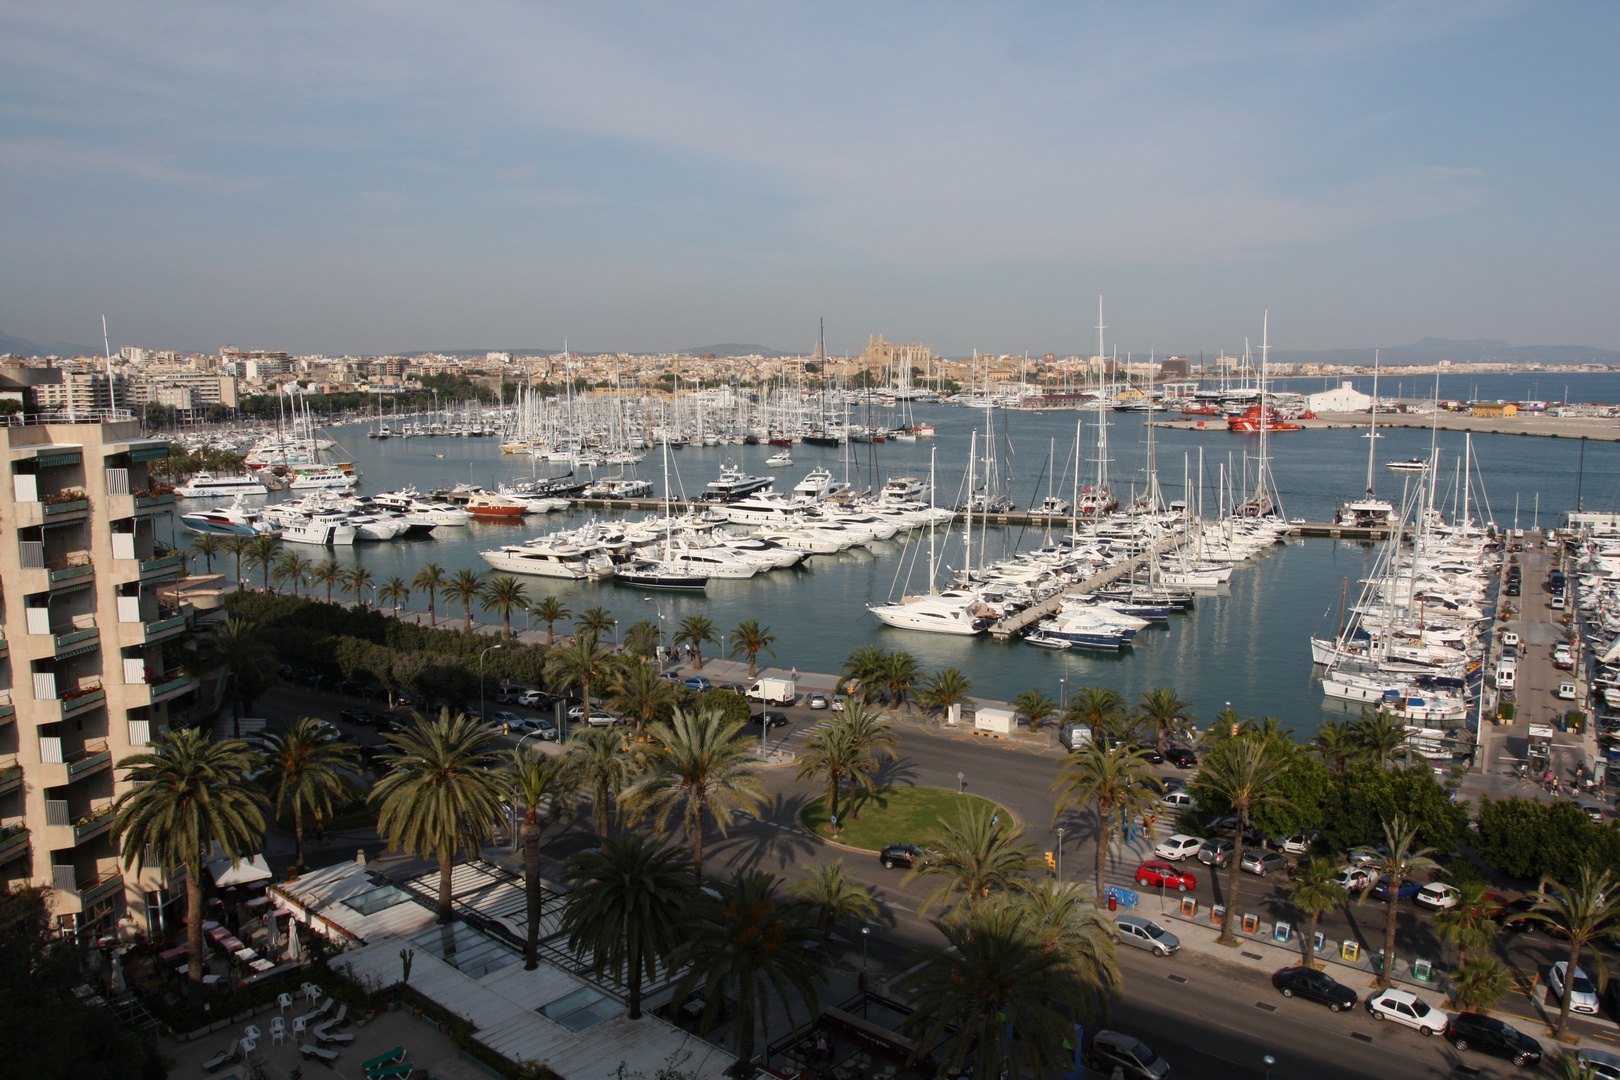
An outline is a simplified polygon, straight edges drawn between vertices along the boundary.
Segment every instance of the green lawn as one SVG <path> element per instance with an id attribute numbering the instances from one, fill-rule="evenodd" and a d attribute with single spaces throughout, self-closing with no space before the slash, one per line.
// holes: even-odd
<path id="1" fill-rule="evenodd" d="M 873 792 L 857 796 L 852 809 L 846 797 L 840 799 L 840 832 L 833 833 L 828 823 L 824 795 L 809 802 L 800 814 L 802 824 L 817 835 L 849 846 L 877 852 L 890 843 L 923 844 L 925 836 L 939 831 L 939 818 L 954 823 L 958 820 L 959 807 L 970 803 L 990 808 L 1010 821 L 1012 816 L 999 805 L 973 795 L 958 795 L 955 791 L 930 787 L 880 787 Z"/>

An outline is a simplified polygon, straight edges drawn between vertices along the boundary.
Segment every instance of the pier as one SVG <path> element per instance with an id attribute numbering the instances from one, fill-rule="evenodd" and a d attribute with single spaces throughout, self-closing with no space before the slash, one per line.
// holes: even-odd
<path id="1" fill-rule="evenodd" d="M 1142 552 L 1126 561 L 1105 569 L 1073 586 L 1063 588 L 1041 601 L 996 622 L 990 629 L 991 636 L 997 640 L 1005 641 L 1019 634 L 1029 626 L 1059 610 L 1066 595 L 1090 593 L 1111 584 L 1120 577 L 1130 574 L 1152 558 L 1179 547 L 1190 539 L 1183 533 L 1162 540 L 1152 551 Z"/>

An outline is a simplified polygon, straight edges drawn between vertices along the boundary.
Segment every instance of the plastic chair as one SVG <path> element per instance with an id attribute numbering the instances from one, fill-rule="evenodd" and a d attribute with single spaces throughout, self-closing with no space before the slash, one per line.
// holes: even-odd
<path id="1" fill-rule="evenodd" d="M 270 1026 L 270 1032 L 272 1039 L 272 1045 L 278 1044 L 283 1041 L 286 1033 L 285 1021 L 280 1015 L 272 1018 Z"/>
<path id="2" fill-rule="evenodd" d="M 291 994 L 285 992 L 278 995 L 277 1002 L 283 1014 L 286 1009 L 292 1005 L 294 1000 Z"/>
<path id="3" fill-rule="evenodd" d="M 297 1016 L 293 1022 L 292 1033 L 295 1040 L 304 1035 L 307 1028 L 307 1022 L 305 1016 Z"/>
<path id="4" fill-rule="evenodd" d="M 321 993 L 320 988 L 311 982 L 306 982 L 301 985 L 301 990 L 307 998 L 309 1002 L 313 1003 L 317 1000 Z"/>
<path id="5" fill-rule="evenodd" d="M 243 1039 L 240 1043 L 241 1052 L 246 1056 L 252 1056 L 257 1047 L 257 1042 L 253 1039 Z"/>
<path id="6" fill-rule="evenodd" d="M 259 1028 L 255 1025 L 248 1025 L 245 1029 L 244 1035 L 246 1039 L 257 1040 L 261 1038 L 261 1033 Z"/>

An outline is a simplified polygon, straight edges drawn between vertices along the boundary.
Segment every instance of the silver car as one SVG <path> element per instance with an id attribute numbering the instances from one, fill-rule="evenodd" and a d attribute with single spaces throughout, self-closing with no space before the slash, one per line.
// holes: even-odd
<path id="1" fill-rule="evenodd" d="M 1116 929 L 1120 943 L 1151 951 L 1160 956 L 1168 956 L 1178 952 L 1181 946 L 1178 938 L 1149 919 L 1131 915 L 1123 915 L 1116 918 Z"/>

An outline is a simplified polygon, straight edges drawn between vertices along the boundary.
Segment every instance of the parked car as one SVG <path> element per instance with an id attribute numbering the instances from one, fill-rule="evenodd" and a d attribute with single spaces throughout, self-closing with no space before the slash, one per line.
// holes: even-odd
<path id="1" fill-rule="evenodd" d="M 1218 869 L 1223 868 L 1228 865 L 1235 847 L 1234 840 L 1216 837 L 1205 840 L 1198 852 L 1198 858 L 1200 862 Z"/>
<path id="2" fill-rule="evenodd" d="M 1445 1029 L 1446 1016 L 1410 992 L 1391 988 L 1381 991 L 1369 997 L 1366 1002 L 1367 1011 L 1377 1020 L 1391 1020 L 1417 1030 L 1427 1037 Z"/>
<path id="3" fill-rule="evenodd" d="M 1170 1064 L 1138 1038 L 1109 1030 L 1100 1030 L 1093 1037 L 1087 1060 L 1089 1068 L 1105 1076 L 1112 1075 L 1117 1067 L 1127 1080 L 1165 1080 L 1170 1074 Z"/>
<path id="4" fill-rule="evenodd" d="M 357 707 L 341 710 L 340 718 L 356 725 L 367 726 L 375 722 L 375 718 L 369 709 Z"/>
<path id="5" fill-rule="evenodd" d="M 1598 989 L 1587 976 L 1583 969 L 1577 966 L 1571 980 L 1571 1012 L 1595 1015 L 1599 1012 Z M 1558 961 L 1549 970 L 1545 981 L 1550 1000 L 1561 1003 L 1564 987 L 1564 977 L 1568 961 Z"/>
<path id="6" fill-rule="evenodd" d="M 1288 860 L 1282 853 L 1263 849 L 1250 849 L 1245 851 L 1240 866 L 1242 870 L 1263 877 L 1274 871 L 1287 869 Z"/>
<path id="7" fill-rule="evenodd" d="M 757 714 L 750 717 L 750 723 L 755 724 L 763 723 L 774 728 L 788 725 L 789 721 L 785 714 L 777 710 L 763 710 L 761 714 Z"/>
<path id="8" fill-rule="evenodd" d="M 1216 819 L 1208 825 L 1205 831 L 1211 836 L 1230 838 L 1235 838 L 1238 831 L 1238 820 L 1236 815 L 1228 815 Z M 1264 840 L 1263 834 L 1251 824 L 1244 830 L 1244 841 L 1246 846 L 1260 846 Z"/>
<path id="9" fill-rule="evenodd" d="M 1514 900 L 1503 905 L 1501 913 L 1501 922 L 1505 929 L 1519 933 L 1533 933 L 1539 928 L 1545 928 L 1547 924 L 1526 917 L 1528 913 L 1536 909 L 1539 899 L 1536 895 L 1530 895 Z"/>
<path id="10" fill-rule="evenodd" d="M 1195 801 L 1192 796 L 1183 791 L 1176 791 L 1165 794 L 1161 799 L 1161 804 L 1173 812 L 1193 809 Z"/>
<path id="11" fill-rule="evenodd" d="M 1179 768 L 1186 769 L 1196 767 L 1198 763 L 1197 755 L 1190 749 L 1177 746 L 1169 746 L 1165 753 L 1165 759 Z"/>
<path id="12" fill-rule="evenodd" d="M 1596 804 L 1583 802 L 1577 804 L 1580 810 L 1594 823 L 1601 824 L 1603 820 L 1604 811 L 1602 807 Z"/>
<path id="13" fill-rule="evenodd" d="M 1577 688 L 1575 683 L 1566 681 L 1560 683 L 1555 693 L 1556 697 L 1561 700 L 1574 700 L 1577 696 Z"/>
<path id="14" fill-rule="evenodd" d="M 1121 915 L 1116 920 L 1116 931 L 1119 943 L 1151 951 L 1160 956 L 1168 956 L 1178 952 L 1181 946 L 1178 938 L 1149 919 L 1132 915 Z"/>
<path id="15" fill-rule="evenodd" d="M 1156 844 L 1153 852 L 1158 858 L 1170 861 L 1177 861 L 1196 856 L 1204 841 L 1199 838 L 1180 833 L 1176 833 Z"/>
<path id="16" fill-rule="evenodd" d="M 830 709 L 834 712 L 844 712 L 845 705 L 849 698 L 848 694 L 835 694 L 831 702 Z"/>
<path id="17" fill-rule="evenodd" d="M 821 692 L 810 692 L 807 697 L 807 704 L 810 709 L 815 710 L 826 710 L 829 706 L 829 701 L 826 695 Z"/>
<path id="18" fill-rule="evenodd" d="M 1423 887 L 1408 877 L 1402 877 L 1399 885 L 1395 886 L 1395 900 L 1408 900 L 1417 895 L 1419 889 Z M 1372 894 L 1374 900 L 1381 900 L 1388 904 L 1390 898 L 1389 875 L 1386 874 L 1373 883 Z"/>
<path id="19" fill-rule="evenodd" d="M 1166 777 L 1157 779 L 1163 791 L 1167 792 L 1186 791 L 1187 780 L 1179 777 Z"/>
<path id="20" fill-rule="evenodd" d="M 1455 1014 L 1445 1028 L 1444 1035 L 1458 1051 L 1475 1050 L 1507 1059 L 1520 1068 L 1538 1065 L 1543 1055 L 1541 1043 L 1497 1018 L 1470 1012 Z"/>
<path id="21" fill-rule="evenodd" d="M 716 689 L 736 694 L 742 696 L 746 694 L 746 689 L 743 685 L 736 683 L 724 683 L 716 685 Z"/>
<path id="22" fill-rule="evenodd" d="M 585 720 L 586 725 L 594 727 L 610 727 L 625 722 L 624 718 L 610 713 L 593 711 Z"/>
<path id="23" fill-rule="evenodd" d="M 1151 764 L 1162 764 L 1165 760 L 1165 756 L 1159 752 L 1155 744 L 1147 743 L 1145 744 L 1133 744 L 1132 749 L 1136 751 Z"/>
<path id="24" fill-rule="evenodd" d="M 1311 846 L 1318 834 L 1307 832 L 1283 837 L 1274 842 L 1274 846 L 1285 854 L 1296 856 L 1304 856 L 1309 854 Z"/>
<path id="25" fill-rule="evenodd" d="M 899 843 L 885 846 L 880 853 L 880 861 L 885 868 L 891 869 L 900 868 L 909 869 L 919 863 L 927 861 L 927 854 L 922 848 L 909 844 Z"/>
<path id="26" fill-rule="evenodd" d="M 1285 997 L 1299 997 L 1328 1006 L 1334 1012 L 1355 1008 L 1358 998 L 1353 990 L 1338 983 L 1325 972 L 1312 969 L 1294 966 L 1281 969 L 1272 975 L 1273 986 Z"/>
<path id="27" fill-rule="evenodd" d="M 547 694 L 538 689 L 529 689 L 522 692 L 516 703 L 529 707 L 539 707 L 552 703 Z"/>
<path id="28" fill-rule="evenodd" d="M 524 721 L 516 714 L 505 710 L 493 712 L 489 717 L 489 722 L 502 727 L 509 733 L 518 731 Z"/>
<path id="29" fill-rule="evenodd" d="M 495 699 L 498 704 L 523 704 L 523 697 L 530 692 L 528 688 L 518 685 L 500 687 Z"/>
<path id="30" fill-rule="evenodd" d="M 700 676 L 692 676 L 684 679 L 682 684 L 687 688 L 697 692 L 703 692 L 713 688 L 713 684 L 708 678 Z"/>
<path id="31" fill-rule="evenodd" d="M 1140 865 L 1134 876 L 1136 883 L 1143 888 L 1158 887 L 1184 892 L 1197 887 L 1197 879 L 1194 874 L 1181 871 L 1165 862 L 1149 861 Z"/>
<path id="32" fill-rule="evenodd" d="M 1436 882 L 1422 887 L 1413 897 L 1415 903 L 1436 910 L 1449 909 L 1457 905 L 1460 895 L 1456 888 L 1448 884 Z"/>
<path id="33" fill-rule="evenodd" d="M 531 735 L 543 741 L 555 740 L 558 734 L 555 726 L 552 721 L 543 717 L 538 718 L 522 719 L 511 729 L 517 733 L 527 736 Z"/>
<path id="34" fill-rule="evenodd" d="M 1583 1050 L 1576 1052 L 1577 1061 L 1583 1068 L 1590 1069 L 1592 1077 L 1596 1080 L 1620 1080 L 1620 1054 L 1599 1050 Z"/>
<path id="35" fill-rule="evenodd" d="M 1335 880 L 1341 887 L 1351 891 L 1359 891 L 1365 889 L 1371 883 L 1372 877 L 1370 872 L 1360 866 L 1348 866 L 1341 869 Z"/>

